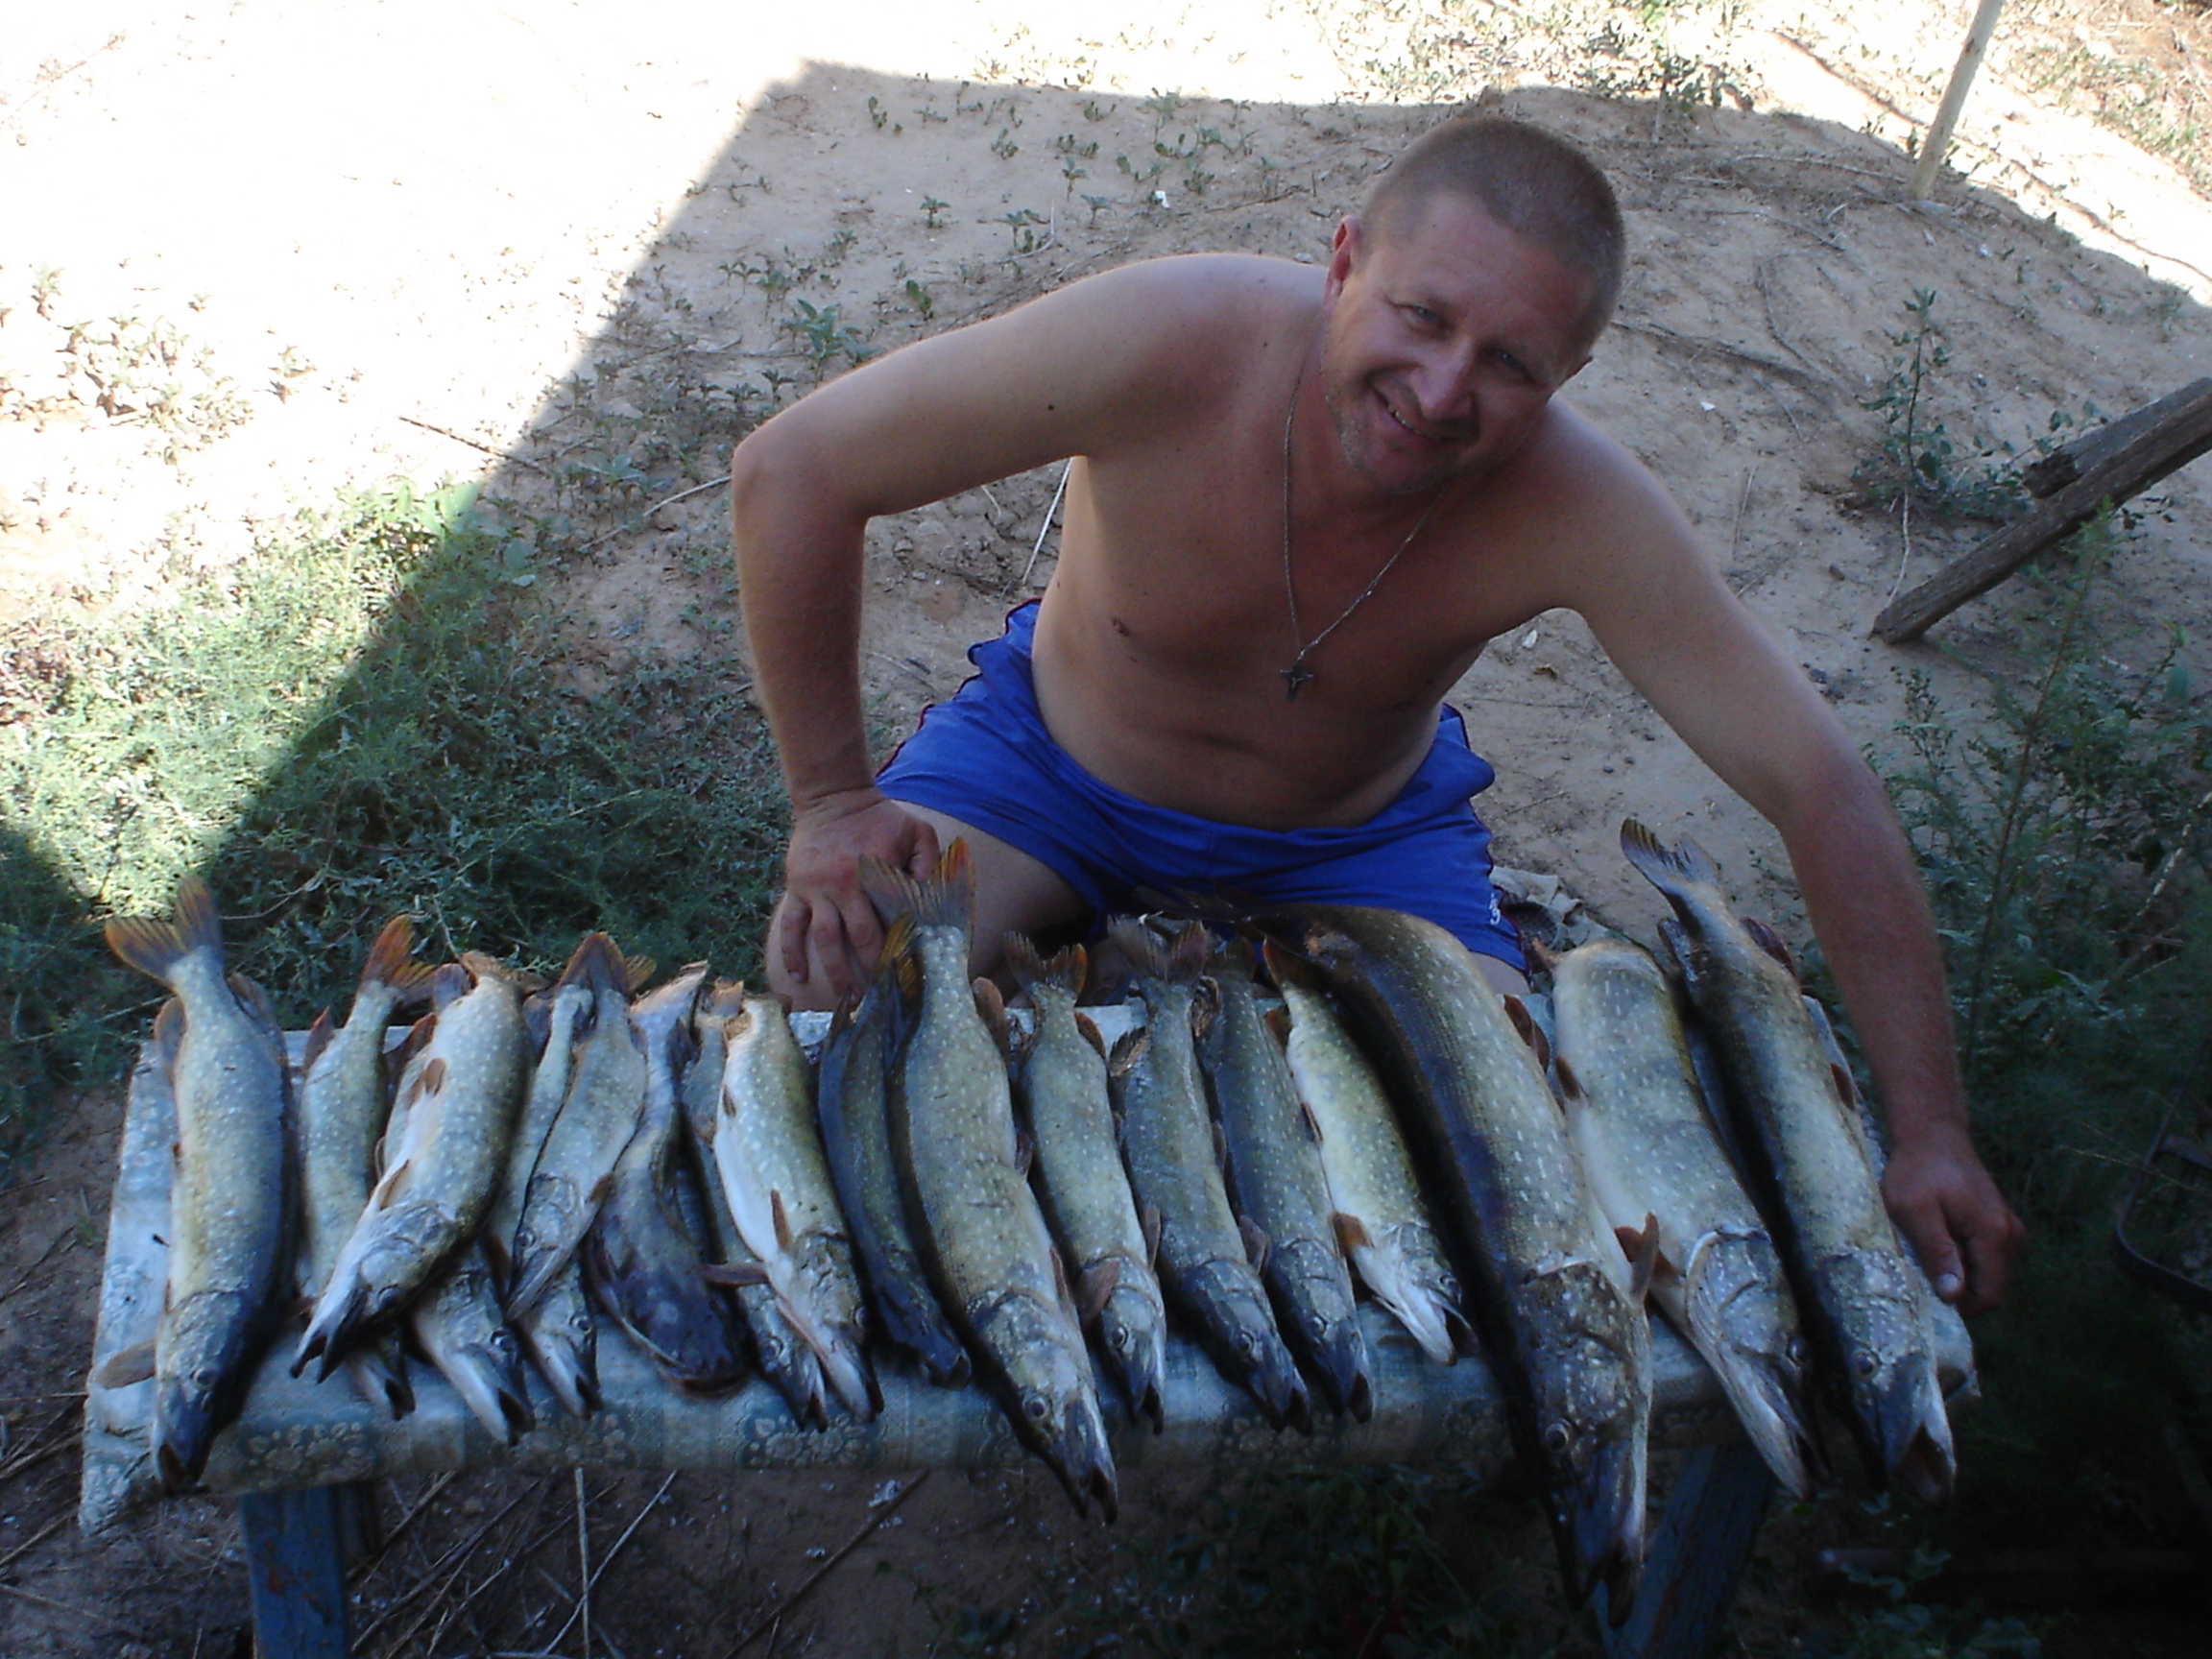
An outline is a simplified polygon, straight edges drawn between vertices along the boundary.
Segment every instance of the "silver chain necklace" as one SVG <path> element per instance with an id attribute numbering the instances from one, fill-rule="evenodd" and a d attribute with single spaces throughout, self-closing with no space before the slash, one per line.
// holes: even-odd
<path id="1" fill-rule="evenodd" d="M 1328 626 L 1299 646 L 1289 665 L 1278 672 L 1286 685 L 1286 700 L 1293 700 L 1315 676 L 1305 664 L 1307 657 L 1357 612 L 1376 590 L 1421 532 L 1440 502 L 1445 490 L 1442 485 L 1404 540 L 1368 583 Z M 1291 500 L 1291 441 L 1297 402 L 1304 376 L 1302 372 L 1293 389 L 1286 418 L 1283 444 L 1283 569 L 1293 641 L 1302 638 L 1292 570 Z"/>

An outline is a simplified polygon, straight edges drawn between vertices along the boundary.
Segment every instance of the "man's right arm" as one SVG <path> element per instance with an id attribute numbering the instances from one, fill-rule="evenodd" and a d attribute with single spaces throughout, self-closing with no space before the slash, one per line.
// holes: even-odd
<path id="1" fill-rule="evenodd" d="M 1224 281 L 1209 261 L 1167 261 L 1105 273 L 997 319 L 916 344 L 823 387 L 750 435 L 732 459 L 732 499 L 740 589 L 757 686 L 776 741 L 794 813 L 784 896 L 768 950 L 789 983 L 843 995 L 854 989 L 878 953 L 881 931 L 856 878 L 862 854 L 925 875 L 938 853 L 931 830 L 875 789 L 857 666 L 863 535 L 870 517 L 903 511 L 1068 455 L 1100 452 L 1165 410 L 1187 412 Z"/>

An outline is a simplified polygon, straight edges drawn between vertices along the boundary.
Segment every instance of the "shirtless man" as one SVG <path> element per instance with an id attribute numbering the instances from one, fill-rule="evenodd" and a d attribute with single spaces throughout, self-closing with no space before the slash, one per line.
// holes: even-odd
<path id="1" fill-rule="evenodd" d="M 733 507 L 748 639 L 794 809 L 785 885 L 768 943 L 770 983 L 800 1006 L 824 1007 L 855 987 L 878 954 L 881 930 L 855 875 L 862 854 L 925 875 L 955 835 L 975 858 L 977 971 L 993 968 L 1004 930 L 1047 927 L 1148 884 L 1394 905 L 1451 926 L 1510 988 L 1524 964 L 1488 894 L 1486 838 L 1466 799 L 1492 776 L 1440 700 L 1490 639 L 1556 606 L 1579 612 L 1619 668 L 1718 775 L 1776 826 L 1887 1107 L 1887 1205 L 1944 1297 L 1974 1312 L 2002 1296 L 2022 1230 L 1971 1148 L 1936 943 L 1908 849 L 1880 785 L 1808 679 L 1735 600 L 1677 507 L 1636 460 L 1553 396 L 1585 363 L 1610 317 L 1623 262 L 1620 216 L 1601 175 L 1571 146 L 1510 121 L 1461 119 L 1418 139 L 1337 229 L 1326 270 L 1240 254 L 1166 258 L 1094 276 L 995 319 L 918 343 L 826 386 L 751 434 L 733 458 Z M 866 743 L 856 661 L 865 523 L 1070 455 L 1061 556 L 1043 601 L 973 654 L 980 671 L 875 778 Z"/>

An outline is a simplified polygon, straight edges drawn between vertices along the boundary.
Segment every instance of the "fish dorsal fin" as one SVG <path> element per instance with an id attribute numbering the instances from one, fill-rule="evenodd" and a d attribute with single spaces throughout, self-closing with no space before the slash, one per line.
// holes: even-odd
<path id="1" fill-rule="evenodd" d="M 701 1263 L 699 1271 L 708 1284 L 732 1287 L 749 1287 L 768 1285 L 768 1274 L 764 1265 L 757 1262 L 720 1263 Z"/>
<path id="2" fill-rule="evenodd" d="M 1286 1046 L 1292 1027 L 1292 1022 L 1287 1003 L 1283 1003 L 1267 1009 L 1262 1017 L 1262 1022 L 1279 1046 Z"/>
<path id="3" fill-rule="evenodd" d="M 274 1001 L 257 982 L 242 974 L 230 973 L 225 975 L 227 984 L 243 1008 L 272 1031 L 280 1031 L 281 1027 Z"/>
<path id="4" fill-rule="evenodd" d="M 1056 1296 L 1061 1308 L 1073 1311 L 1075 1308 L 1075 1300 L 1067 1276 L 1064 1261 L 1057 1246 L 1051 1246 L 1048 1250 Z"/>
<path id="5" fill-rule="evenodd" d="M 1269 938 L 1262 943 L 1262 953 L 1268 975 L 1278 987 L 1291 985 L 1318 993 L 1324 985 L 1319 972 L 1308 959 L 1279 941 Z"/>
<path id="6" fill-rule="evenodd" d="M 1540 1027 L 1521 997 L 1508 993 L 1502 997 L 1503 1007 L 1517 1034 L 1535 1054 L 1540 1066 L 1549 1069 L 1550 1046 Z"/>
<path id="7" fill-rule="evenodd" d="M 1239 1235 L 1249 1262 L 1255 1273 L 1263 1273 L 1271 1252 L 1271 1241 L 1267 1234 L 1247 1218 L 1238 1223 Z"/>
<path id="8" fill-rule="evenodd" d="M 986 977 L 979 976 L 972 981 L 972 991 L 976 1011 L 1001 1056 L 1007 1055 L 1010 1049 L 1011 1031 L 1002 995 L 994 981 Z"/>
<path id="9" fill-rule="evenodd" d="M 1163 1216 L 1158 1205 L 1146 1205 L 1141 1213 L 1140 1221 L 1146 1253 L 1147 1265 L 1156 1265 L 1163 1231 Z"/>
<path id="10" fill-rule="evenodd" d="M 1340 1249 L 1348 1254 L 1354 1251 L 1373 1247 L 1373 1238 L 1365 1224 L 1357 1216 L 1338 1211 L 1332 1214 L 1332 1226 Z"/>
<path id="11" fill-rule="evenodd" d="M 1223 1167 L 1227 1166 L 1229 1150 L 1226 1135 L 1218 1120 L 1210 1119 L 1209 1124 L 1211 1131 L 1214 1161 L 1216 1165 Z"/>
<path id="12" fill-rule="evenodd" d="M 1115 1042 L 1109 1055 L 1109 1075 L 1117 1079 L 1124 1078 L 1141 1062 L 1150 1044 L 1150 1033 L 1147 1027 L 1132 1026 Z"/>
<path id="13" fill-rule="evenodd" d="M 1801 985 L 1802 978 L 1792 953 L 1778 932 L 1762 920 L 1751 917 L 1743 917 L 1740 919 L 1746 933 L 1765 952 L 1780 964 L 1790 974 L 1792 981 Z"/>
<path id="14" fill-rule="evenodd" d="M 1830 1061 L 1831 1078 L 1839 1096 L 1844 1104 L 1856 1110 L 1859 1103 L 1859 1094 L 1855 1080 L 1847 1069 L 1839 1063 Z"/>
<path id="15" fill-rule="evenodd" d="M 1577 1075 L 1568 1060 L 1562 1055 L 1555 1055 L 1552 1062 L 1552 1069 L 1561 1094 L 1566 1100 L 1578 1101 L 1584 1098 L 1584 1092 Z"/>
<path id="16" fill-rule="evenodd" d="M 1121 1266 L 1119 1260 L 1111 1258 L 1095 1263 L 1083 1274 L 1078 1308 L 1079 1323 L 1088 1328 L 1098 1319 L 1120 1282 Z"/>
<path id="17" fill-rule="evenodd" d="M 1301 1095 L 1298 1102 L 1300 1118 L 1315 1147 L 1322 1145 L 1324 1139 L 1321 1126 L 1310 1103 Z"/>
<path id="18" fill-rule="evenodd" d="M 337 1034 L 329 1009 L 325 1007 L 319 1011 L 308 1028 L 303 1042 L 300 1069 L 302 1075 L 311 1070 L 317 1060 Z"/>
<path id="19" fill-rule="evenodd" d="M 1616 1237 L 1630 1266 L 1630 1293 L 1633 1300 L 1641 1304 L 1646 1297 L 1660 1257 L 1660 1230 L 1656 1214 L 1648 1213 L 1642 1232 L 1626 1227 L 1616 1227 Z"/>
<path id="20" fill-rule="evenodd" d="M 162 1069 L 173 1070 L 185 1029 L 186 1020 L 181 999 L 172 996 L 163 1002 L 154 1022 L 150 1039 L 156 1062 Z"/>
<path id="21" fill-rule="evenodd" d="M 788 1250 L 792 1247 L 793 1238 L 781 1192 L 777 1188 L 770 1190 L 770 1206 L 772 1229 L 780 1249 Z"/>
<path id="22" fill-rule="evenodd" d="M 1108 1052 L 1106 1042 L 1095 1022 L 1087 1014 L 1079 1010 L 1074 1013 L 1074 1022 L 1078 1032 L 1103 1059 Z"/>
<path id="23" fill-rule="evenodd" d="M 433 1012 L 441 1011 L 458 1001 L 473 988 L 473 979 L 466 966 L 458 962 L 441 964 L 435 971 L 430 984 L 430 997 Z"/>

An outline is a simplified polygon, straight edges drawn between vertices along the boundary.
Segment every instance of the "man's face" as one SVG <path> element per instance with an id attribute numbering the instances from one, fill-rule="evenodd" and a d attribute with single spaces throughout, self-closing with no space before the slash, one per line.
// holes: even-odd
<path id="1" fill-rule="evenodd" d="M 1531 431 L 1551 396 L 1588 361 L 1586 315 L 1591 281 L 1458 196 L 1440 190 L 1408 210 L 1388 238 L 1366 236 L 1353 218 L 1338 227 L 1325 291 L 1322 384 L 1346 462 L 1359 475 L 1386 493 L 1417 493 L 1459 475 L 1484 472 L 1504 461 Z"/>

